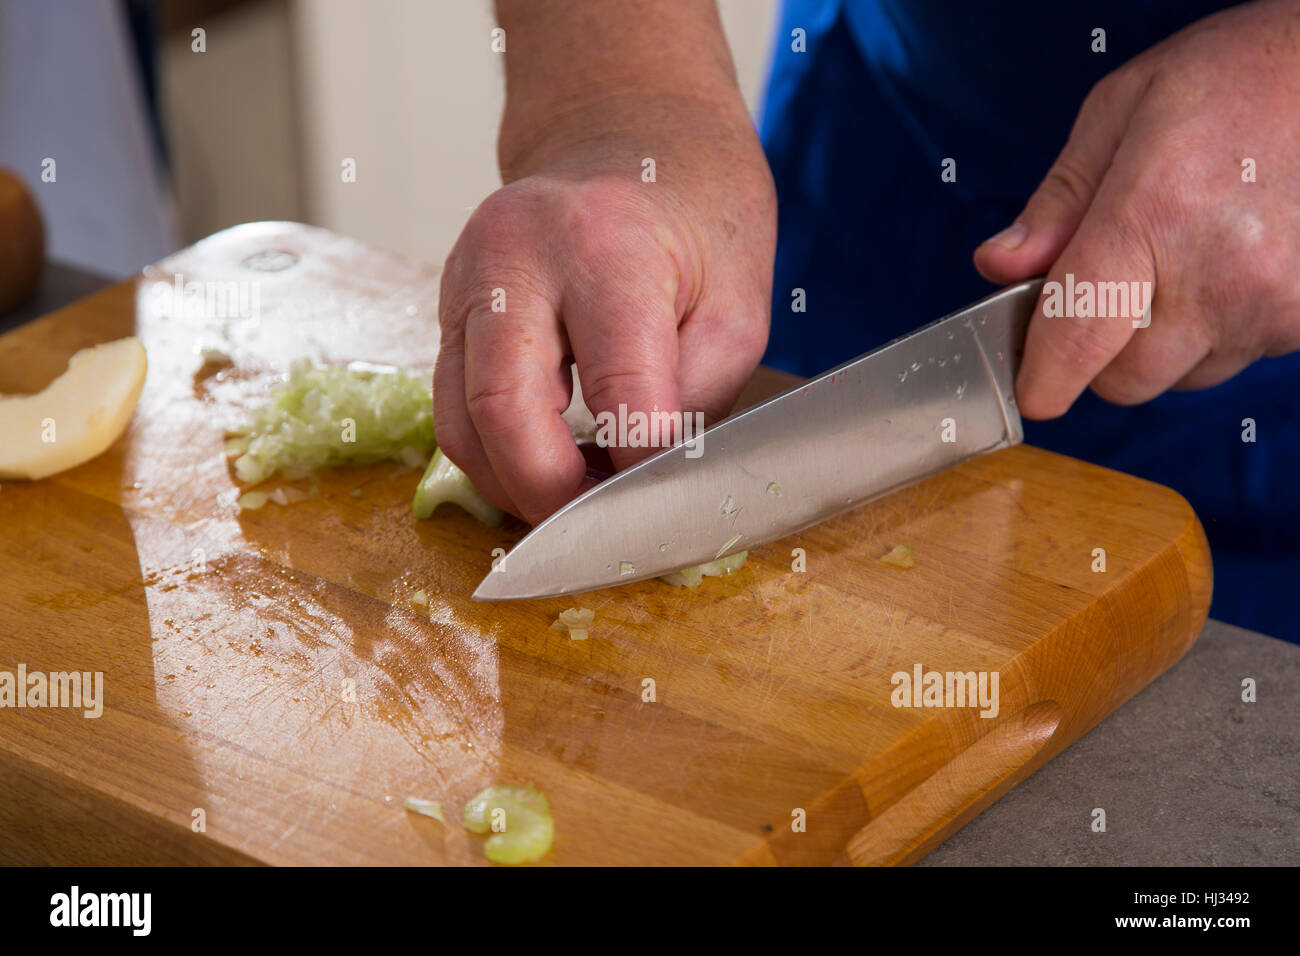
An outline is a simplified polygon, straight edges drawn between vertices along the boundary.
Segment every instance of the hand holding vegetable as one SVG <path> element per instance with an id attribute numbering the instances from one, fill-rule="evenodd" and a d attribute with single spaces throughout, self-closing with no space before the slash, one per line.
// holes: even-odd
<path id="1" fill-rule="evenodd" d="M 492 502 L 535 524 L 587 487 L 585 461 L 561 415 L 571 398 L 570 363 L 576 359 L 587 405 L 595 412 L 700 410 L 712 421 L 725 415 L 762 354 L 766 339 L 775 233 L 775 198 L 769 172 L 739 91 L 712 3 L 689 0 L 651 15 L 635 4 L 614 0 L 599 4 L 501 2 L 500 19 L 508 31 L 507 104 L 498 151 L 505 185 L 473 214 L 445 265 L 440 304 L 442 339 L 435 377 L 435 422 L 439 446 Z M 627 467 L 655 448 L 611 448 L 615 468 Z M 705 39 L 684 49 L 683 34 Z"/>

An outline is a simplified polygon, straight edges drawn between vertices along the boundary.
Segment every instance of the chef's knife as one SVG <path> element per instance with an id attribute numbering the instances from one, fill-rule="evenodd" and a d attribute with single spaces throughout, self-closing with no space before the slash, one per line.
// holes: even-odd
<path id="1" fill-rule="evenodd" d="M 1017 284 L 720 422 L 703 432 L 695 449 L 688 443 L 670 447 L 600 483 L 537 525 L 486 575 L 473 596 L 479 600 L 528 599 L 576 593 L 637 581 L 709 561 L 783 537 L 980 454 L 1017 444 L 1024 437 L 1012 390 L 1027 326 L 1042 285 L 1041 278 Z"/>

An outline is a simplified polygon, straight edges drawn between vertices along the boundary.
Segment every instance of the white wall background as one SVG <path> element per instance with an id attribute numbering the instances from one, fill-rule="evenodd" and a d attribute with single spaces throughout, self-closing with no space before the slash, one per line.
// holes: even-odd
<path id="1" fill-rule="evenodd" d="M 300 170 L 292 25 L 287 4 L 281 0 L 244 5 L 193 23 L 206 31 L 205 52 L 195 53 L 189 27 L 164 38 L 160 52 L 160 97 L 170 156 L 171 192 L 188 243 L 231 225 L 252 220 L 279 219 L 299 220 L 306 217 Z"/>
<path id="2" fill-rule="evenodd" d="M 340 232 L 419 259 L 442 263 L 472 207 L 499 185 L 494 144 L 504 91 L 499 56 L 491 51 L 489 31 L 494 24 L 491 0 L 293 0 L 291 11 L 296 58 L 297 99 L 301 121 L 298 153 L 305 218 Z M 719 5 L 743 89 L 754 110 L 765 74 L 769 38 L 775 15 L 775 0 L 721 0 Z M 340 174 L 344 157 L 357 160 L 357 182 L 343 184 Z"/>

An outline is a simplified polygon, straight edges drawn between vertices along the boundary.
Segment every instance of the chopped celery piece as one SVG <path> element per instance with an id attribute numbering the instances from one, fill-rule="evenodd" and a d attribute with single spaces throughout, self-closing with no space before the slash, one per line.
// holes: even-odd
<path id="1" fill-rule="evenodd" d="M 583 608 L 571 608 L 560 613 L 556 621 L 552 622 L 551 629 L 567 630 L 571 640 L 586 640 L 588 636 L 588 628 L 595 615 L 594 610 Z"/>
<path id="2" fill-rule="evenodd" d="M 276 472 L 298 478 L 314 470 L 342 464 L 369 464 L 392 458 L 418 467 L 435 444 L 430 378 L 423 372 L 357 363 L 320 367 L 307 360 L 294 363 L 287 380 L 274 388 L 265 404 L 250 410 L 243 425 L 231 433 L 226 450 L 236 457 L 234 466 L 237 477 L 246 484 L 257 484 Z"/>
<path id="3" fill-rule="evenodd" d="M 554 825 L 548 802 L 543 794 L 532 786 L 491 786 L 479 793 L 466 804 L 463 819 L 464 828 L 476 833 L 492 833 L 485 845 L 485 855 L 494 862 L 507 863 L 531 862 L 544 856 L 551 846 L 554 833 Z"/>
<path id="4" fill-rule="evenodd" d="M 741 551 L 723 558 L 661 576 L 660 580 L 673 586 L 698 587 L 706 576 L 722 576 L 739 569 L 747 560 L 748 551 Z"/>
<path id="5" fill-rule="evenodd" d="M 702 566 L 693 566 L 660 576 L 660 580 L 671 585 L 679 587 L 699 587 L 703 581 Z"/>
<path id="6" fill-rule="evenodd" d="M 237 503 L 241 510 L 257 510 L 264 506 L 269 499 L 269 494 L 259 491 L 249 491 L 240 496 Z"/>
<path id="7" fill-rule="evenodd" d="M 298 502 L 307 499 L 309 495 L 299 489 L 291 487 L 279 487 L 269 493 L 269 498 L 276 503 L 282 505 L 286 505 Z"/>
<path id="8" fill-rule="evenodd" d="M 489 502 L 476 490 L 466 474 L 442 454 L 441 450 L 436 450 L 417 489 L 413 501 L 413 511 L 417 518 L 429 518 L 439 504 L 450 502 L 459 506 L 486 525 L 494 527 L 500 523 L 504 513 Z"/>
<path id="9" fill-rule="evenodd" d="M 913 552 L 907 547 L 903 545 L 898 545 L 887 554 L 878 559 L 879 563 L 903 569 L 909 569 L 916 566 L 916 558 Z"/>

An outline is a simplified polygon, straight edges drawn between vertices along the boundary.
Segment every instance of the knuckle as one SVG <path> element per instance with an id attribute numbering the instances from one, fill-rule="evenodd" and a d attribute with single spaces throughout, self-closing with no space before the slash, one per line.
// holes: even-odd
<path id="1" fill-rule="evenodd" d="M 1090 385 L 1091 391 L 1108 403 L 1120 406 L 1132 406 L 1140 404 L 1147 400 L 1148 394 L 1138 385 L 1143 380 L 1131 372 L 1107 371 L 1097 376 Z"/>
<path id="2" fill-rule="evenodd" d="M 757 364 L 766 348 L 768 336 L 769 323 L 765 306 L 760 308 L 732 311 L 720 316 L 715 325 L 715 333 L 725 345 L 728 361 L 738 367 Z"/>
<path id="3" fill-rule="evenodd" d="M 1061 155 L 1046 174 L 1039 191 L 1060 203 L 1073 207 L 1086 207 L 1094 196 L 1098 185 L 1070 155 Z"/>
<path id="4" fill-rule="evenodd" d="M 521 211 L 515 202 L 497 200 L 494 195 L 478 208 L 464 228 L 444 265 L 440 279 L 438 318 L 444 329 L 462 327 L 470 313 L 481 307 L 490 307 L 494 289 L 525 286 L 531 292 L 537 288 L 542 271 L 535 259 L 536 250 L 530 240 L 531 229 L 520 223 Z"/>
<path id="5" fill-rule="evenodd" d="M 1196 132 L 1172 124 L 1162 131 L 1155 144 L 1131 173 L 1131 180 L 1124 194 L 1124 207 L 1136 217 L 1157 224 L 1170 224 L 1202 220 L 1221 197 L 1215 186 L 1216 171 L 1188 159 L 1201 151 L 1194 146 Z"/>
<path id="6" fill-rule="evenodd" d="M 542 270 L 521 260 L 482 265 L 459 279 L 455 286 L 445 286 L 439 302 L 439 321 L 445 338 L 473 335 L 468 326 L 475 317 L 492 317 L 492 328 L 502 330 L 519 327 L 519 317 L 534 319 L 534 309 L 511 308 L 521 302 L 540 303 L 549 301 L 547 280 Z"/>
<path id="7" fill-rule="evenodd" d="M 1093 83 L 1085 97 L 1081 109 L 1094 109 L 1103 112 L 1113 105 L 1119 93 L 1126 85 L 1128 78 L 1123 66 L 1106 74 Z"/>
<path id="8" fill-rule="evenodd" d="M 490 436 L 500 435 L 513 429 L 525 416 L 528 403 L 527 398 L 516 383 L 497 386 L 486 386 L 476 387 L 467 395 L 467 406 L 470 417 L 480 434 Z"/>
<path id="9" fill-rule="evenodd" d="M 1110 366 L 1097 376 L 1096 382 L 1108 392 L 1102 396 L 1117 404 L 1131 405 L 1143 401 L 1150 395 L 1151 384 L 1165 379 L 1168 361 L 1160 354 L 1158 349 L 1143 348 L 1140 340 L 1123 351 Z"/>
<path id="10" fill-rule="evenodd" d="M 1053 334 L 1048 340 L 1053 350 L 1062 361 L 1072 368 L 1089 368 L 1107 365 L 1114 356 L 1114 350 L 1105 326 L 1111 319 L 1054 318 L 1046 320 L 1055 324 L 1052 330 Z"/>
<path id="11" fill-rule="evenodd" d="M 1262 295 L 1269 296 L 1289 293 L 1296 280 L 1294 264 L 1297 251 L 1295 239 L 1285 230 L 1271 229 L 1254 213 L 1231 217 L 1221 228 L 1217 244 L 1223 257 L 1219 274 L 1237 299 Z"/>
<path id="12" fill-rule="evenodd" d="M 589 407 L 594 411 L 613 411 L 621 398 L 625 402 L 628 396 L 637 394 L 647 382 L 646 376 L 642 371 L 622 368 L 598 368 L 582 379 L 584 399 Z"/>
<path id="13" fill-rule="evenodd" d="M 562 200 L 561 220 L 575 258 L 584 263 L 603 263 L 643 245 L 645 202 L 624 183 L 606 178 L 590 180 L 564 193 Z"/>
<path id="14" fill-rule="evenodd" d="M 482 254 L 504 256 L 509 256 L 524 242 L 529 232 L 527 221 L 530 212 L 528 206 L 510 193 L 508 188 L 494 193 L 475 209 L 466 225 L 463 235 Z"/>
<path id="15" fill-rule="evenodd" d="M 1148 84 L 1152 77 L 1148 66 L 1140 57 L 1113 70 L 1095 82 L 1084 99 L 1081 110 L 1108 116 L 1132 98 L 1135 91 Z"/>

